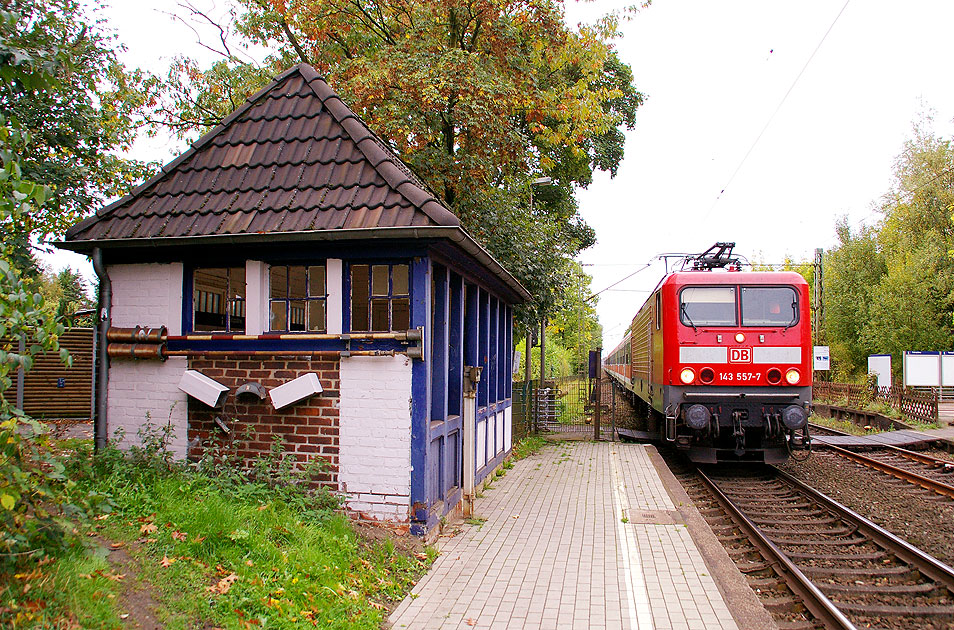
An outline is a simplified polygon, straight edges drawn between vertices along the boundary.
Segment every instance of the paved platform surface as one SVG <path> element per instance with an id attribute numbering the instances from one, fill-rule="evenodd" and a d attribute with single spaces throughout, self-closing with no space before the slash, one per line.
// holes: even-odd
<path id="1" fill-rule="evenodd" d="M 531 629 L 645 629 L 728 630 L 738 628 L 711 573 L 650 460 L 651 447 L 635 444 L 577 442 L 553 445 L 519 462 L 477 500 L 475 514 L 485 520 L 480 524 L 463 524 L 454 535 L 442 537 L 438 544 L 441 553 L 434 566 L 389 618 L 394 628 L 421 630 L 436 628 Z"/>

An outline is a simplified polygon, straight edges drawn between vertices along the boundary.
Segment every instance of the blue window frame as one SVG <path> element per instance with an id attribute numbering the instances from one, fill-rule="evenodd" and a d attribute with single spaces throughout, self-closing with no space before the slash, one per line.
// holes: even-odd
<path id="1" fill-rule="evenodd" d="M 402 331 L 410 329 L 410 298 L 409 265 L 405 263 L 393 263 L 389 264 L 350 264 L 350 331 L 355 332 L 376 332 Z"/>
<path id="2" fill-rule="evenodd" d="M 269 330 L 279 332 L 326 332 L 326 305 L 327 295 L 325 265 L 271 265 L 269 272 Z"/>
<path id="3" fill-rule="evenodd" d="M 245 333 L 246 297 L 245 266 L 240 267 L 197 268 L 192 271 L 192 311 L 191 330 L 195 332 L 222 332 Z"/>

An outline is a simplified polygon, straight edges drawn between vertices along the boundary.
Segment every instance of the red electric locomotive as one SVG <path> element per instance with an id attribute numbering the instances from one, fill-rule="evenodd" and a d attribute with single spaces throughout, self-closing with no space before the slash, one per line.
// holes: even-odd
<path id="1" fill-rule="evenodd" d="M 734 243 L 718 243 L 702 255 L 687 258 L 690 268 L 667 275 L 636 315 L 622 342 L 610 354 L 604 364 L 611 377 L 631 395 L 644 430 L 619 429 L 621 435 L 636 438 L 664 439 L 687 452 L 691 460 L 706 463 L 747 461 L 773 463 L 786 461 L 792 449 L 807 449 L 810 445 L 807 424 L 811 399 L 812 371 L 811 321 L 808 284 L 795 272 L 743 272 L 731 253 Z"/>

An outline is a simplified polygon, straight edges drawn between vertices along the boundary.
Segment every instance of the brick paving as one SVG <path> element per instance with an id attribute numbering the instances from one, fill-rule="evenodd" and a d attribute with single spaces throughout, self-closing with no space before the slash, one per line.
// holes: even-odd
<path id="1" fill-rule="evenodd" d="M 530 629 L 707 629 L 730 630 L 738 627 L 650 460 L 648 447 L 628 443 L 560 443 L 518 463 L 477 500 L 475 512 L 485 522 L 460 526 L 439 540 L 440 558 L 390 618 L 394 628 L 425 630 L 436 628 Z"/>

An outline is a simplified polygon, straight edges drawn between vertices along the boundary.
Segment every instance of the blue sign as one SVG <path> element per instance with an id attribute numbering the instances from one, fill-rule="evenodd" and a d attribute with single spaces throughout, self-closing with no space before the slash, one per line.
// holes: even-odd
<path id="1" fill-rule="evenodd" d="M 61 377 L 57 379 L 57 388 L 65 388 L 66 386 L 66 379 L 63 377 Z"/>

